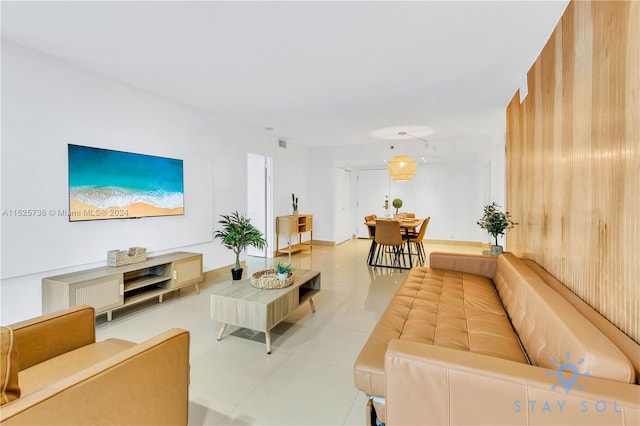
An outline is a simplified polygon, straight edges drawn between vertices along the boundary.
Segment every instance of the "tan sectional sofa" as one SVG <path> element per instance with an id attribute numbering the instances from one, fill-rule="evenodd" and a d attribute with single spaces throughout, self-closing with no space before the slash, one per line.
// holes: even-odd
<path id="1" fill-rule="evenodd" d="M 355 363 L 354 376 L 356 387 L 368 395 L 369 420 L 373 423 L 376 418 L 391 425 L 454 424 L 528 425 L 533 424 L 582 424 L 623 425 L 640 424 L 640 346 L 586 304 L 534 262 L 507 253 L 498 257 L 432 253 L 429 268 L 420 267 L 411 269 L 371 334 Z"/>
<path id="2" fill-rule="evenodd" d="M 189 354 L 189 332 L 179 329 L 172 329 L 139 344 L 119 339 L 95 340 L 95 313 L 92 307 L 80 306 L 2 328 L 2 405 L 0 409 L 0 424 L 5 425 L 156 425 L 186 425 L 188 416 Z"/>

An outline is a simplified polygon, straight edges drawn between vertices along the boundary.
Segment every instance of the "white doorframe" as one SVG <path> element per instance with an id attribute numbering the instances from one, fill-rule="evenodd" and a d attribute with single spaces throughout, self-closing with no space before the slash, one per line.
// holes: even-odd
<path id="1" fill-rule="evenodd" d="M 247 215 L 251 218 L 252 224 L 262 232 L 267 242 L 267 248 L 261 250 L 251 247 L 247 247 L 247 255 L 259 257 L 268 257 L 269 249 L 273 244 L 275 231 L 274 227 L 273 208 L 272 167 L 272 158 L 256 154 L 248 153 L 247 158 Z"/>
<path id="2" fill-rule="evenodd" d="M 351 192 L 351 170 L 339 167 L 335 169 L 335 221 L 335 232 L 334 239 L 337 245 L 352 238 L 353 231 L 351 228 L 352 223 Z"/>

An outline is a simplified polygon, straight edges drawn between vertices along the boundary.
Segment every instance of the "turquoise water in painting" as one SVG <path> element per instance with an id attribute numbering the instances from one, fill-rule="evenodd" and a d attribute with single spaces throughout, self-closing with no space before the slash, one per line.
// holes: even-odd
<path id="1" fill-rule="evenodd" d="M 184 206 L 183 160 L 131 153 L 68 144 L 69 174 L 69 190 L 70 198 L 99 208 L 124 207 L 140 202 L 161 208 L 178 208 Z"/>

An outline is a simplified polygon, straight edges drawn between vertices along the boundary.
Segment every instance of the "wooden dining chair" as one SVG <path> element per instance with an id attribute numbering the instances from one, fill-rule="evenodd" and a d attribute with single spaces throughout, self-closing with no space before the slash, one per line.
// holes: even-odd
<path id="1" fill-rule="evenodd" d="M 375 241 L 377 250 L 375 254 L 375 264 L 371 266 L 379 266 L 401 268 L 401 262 L 406 268 L 406 262 L 404 250 L 404 246 L 408 242 L 402 238 L 399 222 L 390 220 L 376 220 Z M 386 261 L 388 263 L 380 263 Z"/>
<path id="2" fill-rule="evenodd" d="M 430 217 L 427 217 L 423 222 L 420 228 L 416 234 L 411 234 L 408 243 L 410 244 L 414 244 L 418 258 L 420 264 L 424 264 L 425 259 L 426 255 L 424 248 L 423 241 L 428 225 L 430 221 Z"/>

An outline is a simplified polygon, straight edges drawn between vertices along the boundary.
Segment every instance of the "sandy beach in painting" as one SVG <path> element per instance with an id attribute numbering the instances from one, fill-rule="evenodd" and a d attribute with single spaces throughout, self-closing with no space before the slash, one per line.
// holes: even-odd
<path id="1" fill-rule="evenodd" d="M 139 202 L 134 203 L 128 206 L 120 207 L 112 207 L 102 208 L 83 203 L 72 199 L 70 205 L 69 217 L 71 221 L 95 220 L 125 218 L 132 218 L 150 216 L 180 215 L 184 214 L 184 207 L 170 208 L 164 208 L 156 207 L 147 203 Z"/>

